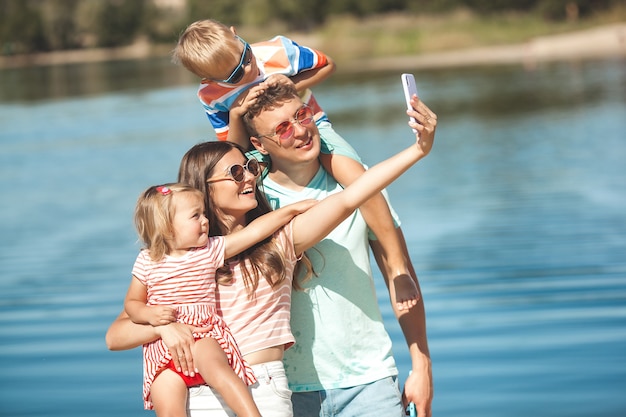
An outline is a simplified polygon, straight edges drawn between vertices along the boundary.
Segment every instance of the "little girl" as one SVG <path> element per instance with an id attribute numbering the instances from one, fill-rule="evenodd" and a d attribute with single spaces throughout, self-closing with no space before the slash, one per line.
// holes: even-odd
<path id="1" fill-rule="evenodd" d="M 270 236 L 294 217 L 313 205 L 315 201 L 310 200 L 268 213 L 238 231 L 227 236 L 208 237 L 208 221 L 205 216 L 204 197 L 201 191 L 183 184 L 174 183 L 149 187 L 139 198 L 135 213 L 135 224 L 139 235 L 145 246 L 138 256 L 132 271 L 133 277 L 125 299 L 125 310 L 134 323 L 160 326 L 176 321 L 211 330 L 205 333 L 194 334 L 197 340 L 192 349 L 193 362 L 200 374 L 184 374 L 173 366 L 170 353 L 161 339 L 144 345 L 144 404 L 146 409 L 154 409 L 158 416 L 186 416 L 187 387 L 206 383 L 217 390 L 238 416 L 261 416 L 246 386 L 256 382 L 256 378 L 244 360 L 226 324 L 215 312 L 216 270 L 224 265 L 224 260 L 232 257 Z M 230 166 L 229 171 L 234 180 L 244 180 L 246 172 L 256 177 L 260 171 L 256 160 L 251 160 L 245 165 Z"/>

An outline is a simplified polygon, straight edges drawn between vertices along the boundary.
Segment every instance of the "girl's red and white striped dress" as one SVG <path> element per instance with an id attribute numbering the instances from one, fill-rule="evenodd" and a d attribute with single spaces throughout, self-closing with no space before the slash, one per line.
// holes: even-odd
<path id="1" fill-rule="evenodd" d="M 218 342 L 226 354 L 230 364 L 237 375 L 249 385 L 257 381 L 252 370 L 244 360 L 228 327 L 221 317 L 216 312 L 216 271 L 224 262 L 224 237 L 210 237 L 207 246 L 191 250 L 182 257 L 167 257 L 157 262 L 152 261 L 147 250 L 142 250 L 138 256 L 131 273 L 146 286 L 148 305 L 167 305 L 177 309 L 177 321 L 199 327 L 214 326 L 210 332 L 193 334 L 196 338 L 211 337 Z M 150 399 L 150 386 L 158 374 L 165 369 L 173 357 L 161 339 L 143 346 L 144 361 L 143 365 L 144 375 L 143 395 L 145 409 L 153 409 Z"/>

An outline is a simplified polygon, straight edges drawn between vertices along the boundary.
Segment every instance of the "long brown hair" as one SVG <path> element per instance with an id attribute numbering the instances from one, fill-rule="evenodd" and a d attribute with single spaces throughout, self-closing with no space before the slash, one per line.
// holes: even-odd
<path id="1" fill-rule="evenodd" d="M 225 216 L 222 210 L 213 203 L 213 188 L 211 183 L 207 183 L 206 179 L 213 176 L 215 167 L 220 160 L 231 150 L 236 149 L 245 157 L 244 149 L 232 142 L 218 141 L 211 141 L 197 144 L 190 149 L 183 157 L 179 168 L 178 181 L 189 185 L 200 190 L 204 193 L 206 216 L 209 221 L 209 236 L 228 235 L 231 231 L 229 225 L 222 220 Z M 284 252 L 271 236 L 236 256 L 228 260 L 223 268 L 217 271 L 218 282 L 223 283 L 229 282 L 232 278 L 232 273 L 229 264 L 240 260 L 243 278 L 250 297 L 254 296 L 260 278 L 264 277 L 273 288 L 286 279 L 285 258 Z M 255 196 L 258 203 L 257 207 L 246 213 L 246 220 L 248 224 L 258 217 L 271 211 L 271 207 L 264 195 L 255 183 Z M 310 271 L 309 263 L 307 258 L 305 265 Z M 301 268 L 298 266 L 295 273 Z M 294 285 L 298 288 L 295 280 Z"/>

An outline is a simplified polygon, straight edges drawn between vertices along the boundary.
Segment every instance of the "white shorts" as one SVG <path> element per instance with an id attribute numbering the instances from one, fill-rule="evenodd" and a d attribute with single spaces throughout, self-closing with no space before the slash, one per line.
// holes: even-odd
<path id="1" fill-rule="evenodd" d="M 258 382 L 248 387 L 262 416 L 285 417 L 293 417 L 293 413 L 291 401 L 291 392 L 288 387 L 287 379 L 282 361 L 274 361 L 250 366 Z M 187 417 L 236 417 L 235 413 L 228 407 L 220 395 L 209 386 L 205 385 L 190 388 L 187 407 Z"/>

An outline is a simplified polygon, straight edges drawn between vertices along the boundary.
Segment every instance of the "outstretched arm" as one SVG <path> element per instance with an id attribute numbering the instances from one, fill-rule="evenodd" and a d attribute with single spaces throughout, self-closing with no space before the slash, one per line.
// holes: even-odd
<path id="1" fill-rule="evenodd" d="M 379 192 L 419 160 L 428 154 L 432 148 L 436 126 L 436 115 L 422 102 L 415 95 L 412 99 L 413 110 L 407 111 L 408 115 L 414 117 L 416 121 L 409 121 L 409 125 L 417 131 L 415 144 L 369 169 L 341 192 L 328 197 L 306 212 L 296 217 L 293 230 L 296 253 L 301 253 L 314 245 L 328 234 L 352 212 L 375 194 Z M 317 226 L 313 228 L 309 227 L 313 223 Z"/>
<path id="2" fill-rule="evenodd" d="M 244 228 L 229 234 L 225 236 L 225 258 L 227 259 L 238 254 L 264 239 L 270 236 L 287 223 L 293 219 L 293 217 L 307 210 L 318 203 L 316 200 L 304 200 L 280 208 L 272 211 L 257 218 Z"/>

